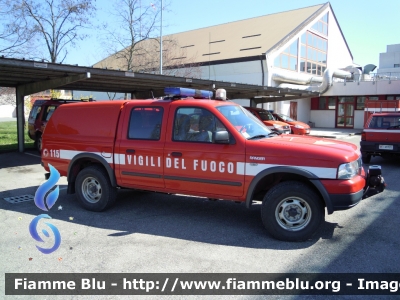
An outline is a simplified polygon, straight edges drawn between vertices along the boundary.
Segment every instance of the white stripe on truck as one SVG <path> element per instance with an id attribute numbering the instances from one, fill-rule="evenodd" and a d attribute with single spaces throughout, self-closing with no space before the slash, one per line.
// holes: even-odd
<path id="1" fill-rule="evenodd" d="M 336 179 L 337 172 L 337 168 L 329 168 L 317 167 L 303 166 L 281 165 L 272 164 L 252 163 L 236 162 L 236 174 L 240 175 L 255 176 L 264 170 L 274 167 L 283 167 L 288 166 L 292 168 L 296 168 L 300 170 L 306 170 L 320 178 L 332 179 Z M 103 158 L 109 163 L 114 163 L 118 165 L 125 165 L 126 163 L 125 154 L 115 153 L 113 158 L 111 154 L 106 156 L 111 156 L 109 157 L 105 157 L 99 152 L 73 151 L 75 150 L 60 150 L 60 158 L 63 159 L 71 160 L 77 155 L 81 153 L 90 153 L 95 154 Z"/>

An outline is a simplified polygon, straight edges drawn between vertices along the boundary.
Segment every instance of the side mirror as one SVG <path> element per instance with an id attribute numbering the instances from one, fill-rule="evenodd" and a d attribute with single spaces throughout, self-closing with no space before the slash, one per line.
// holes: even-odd
<path id="1" fill-rule="evenodd" d="M 230 142 L 229 133 L 226 131 L 216 131 L 218 132 L 213 132 L 213 142 L 217 144 L 229 144 Z"/>

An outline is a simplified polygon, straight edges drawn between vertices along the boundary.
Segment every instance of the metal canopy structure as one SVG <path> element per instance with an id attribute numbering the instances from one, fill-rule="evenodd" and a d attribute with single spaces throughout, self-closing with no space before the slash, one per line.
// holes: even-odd
<path id="1" fill-rule="evenodd" d="M 172 86 L 211 90 L 221 88 L 226 89 L 229 99 L 251 99 L 252 105 L 262 103 L 304 98 L 318 96 L 318 93 L 307 92 L 299 90 L 229 82 L 151 74 L 85 67 L 16 59 L 0 57 L 0 86 L 16 88 L 18 144 L 20 153 L 24 151 L 23 135 L 24 96 L 51 89 L 130 93 L 132 98 L 147 98 L 163 96 L 165 87 Z"/>

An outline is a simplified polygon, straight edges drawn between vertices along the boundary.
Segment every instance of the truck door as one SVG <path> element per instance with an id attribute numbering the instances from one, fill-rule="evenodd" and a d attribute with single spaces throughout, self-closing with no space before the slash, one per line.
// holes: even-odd
<path id="1" fill-rule="evenodd" d="M 220 120 L 211 112 L 205 108 L 195 107 L 176 107 L 175 110 L 172 106 L 169 117 L 170 121 L 168 127 L 172 127 L 172 134 L 167 134 L 164 153 L 165 161 L 164 175 L 166 188 L 172 190 L 182 193 L 191 193 L 207 196 L 207 192 L 213 195 L 230 196 L 240 196 L 243 194 L 244 176 L 242 172 L 238 172 L 237 167 L 240 163 L 245 161 L 245 145 L 240 143 L 222 144 L 217 144 L 212 141 L 213 132 L 226 130 L 226 128 Z"/>
<path id="2" fill-rule="evenodd" d="M 165 123 L 166 108 L 161 104 L 153 103 L 149 105 L 142 105 L 129 102 L 124 108 L 124 114 L 121 116 L 122 124 L 121 134 L 117 143 L 115 158 L 118 180 L 124 186 L 136 188 L 142 188 L 151 189 L 153 186 L 156 190 L 164 187 L 163 172 L 163 155 Z"/>

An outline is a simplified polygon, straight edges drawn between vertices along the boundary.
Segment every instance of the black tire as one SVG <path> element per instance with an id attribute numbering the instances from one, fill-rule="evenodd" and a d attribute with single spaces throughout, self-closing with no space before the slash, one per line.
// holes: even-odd
<path id="1" fill-rule="evenodd" d="M 309 187 L 304 183 L 293 181 L 287 181 L 279 184 L 270 189 L 266 194 L 263 200 L 261 211 L 261 216 L 264 226 L 270 235 L 275 238 L 280 240 L 294 242 L 308 240 L 316 233 L 324 219 L 324 206 L 321 198 Z M 297 215 L 290 216 L 291 212 Z M 289 218 L 293 218 L 291 221 Z"/>
<path id="2" fill-rule="evenodd" d="M 361 158 L 363 163 L 368 164 L 370 163 L 371 159 L 371 155 L 366 153 L 362 153 Z"/>
<path id="3" fill-rule="evenodd" d="M 93 165 L 82 169 L 78 174 L 75 183 L 75 190 L 81 203 L 85 209 L 98 212 L 104 210 L 108 208 L 115 202 L 117 195 L 117 189 L 114 187 L 112 187 L 108 175 L 102 166 L 98 165 Z"/>
<path id="4" fill-rule="evenodd" d="M 36 136 L 35 140 L 34 145 L 38 152 L 41 153 L 42 149 L 42 136 L 39 132 Z"/>

